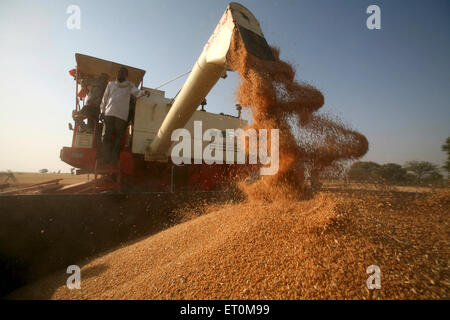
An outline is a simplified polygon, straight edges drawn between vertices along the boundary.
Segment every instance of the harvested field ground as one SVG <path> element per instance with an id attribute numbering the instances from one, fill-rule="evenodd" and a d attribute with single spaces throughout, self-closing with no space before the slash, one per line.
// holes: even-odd
<path id="1" fill-rule="evenodd" d="M 380 183 L 379 184 L 367 183 L 346 182 L 338 181 L 328 181 L 324 180 L 323 183 L 323 188 L 328 189 L 349 189 L 357 191 L 357 190 L 376 191 L 394 191 L 414 193 L 426 193 L 433 192 L 436 190 L 444 190 L 447 188 L 444 186 L 437 186 L 433 185 L 427 186 L 406 186 L 388 185 Z"/>
<path id="2" fill-rule="evenodd" d="M 68 276 L 64 270 L 13 293 L 10 298 L 93 299 L 380 299 L 449 299 L 450 275 L 448 265 L 450 232 L 449 225 L 450 192 L 418 193 L 346 190 L 338 192 L 320 192 L 311 199 L 295 202 L 278 201 L 270 203 L 257 201 L 213 208 L 210 212 L 97 258 L 82 266 L 81 290 L 69 290 L 64 286 Z M 366 268 L 375 264 L 381 268 L 381 290 L 368 290 Z"/>
<path id="3" fill-rule="evenodd" d="M 35 173 L 15 172 L 14 175 L 16 182 L 11 179 L 6 181 L 6 177 L 0 177 L 0 184 L 5 181 L 9 184 L 6 188 L 2 188 L 0 192 L 8 192 L 18 190 L 17 194 L 28 194 L 38 193 L 40 192 L 35 190 L 31 191 L 21 190 L 22 188 L 26 188 L 32 186 L 36 184 L 47 182 L 58 179 L 63 179 L 58 182 L 59 185 L 69 185 L 81 183 L 86 182 L 93 180 L 94 176 L 85 174 L 81 175 L 72 175 L 68 173 Z"/>
<path id="4" fill-rule="evenodd" d="M 72 175 L 69 173 L 47 173 L 43 174 L 39 173 L 14 173 L 14 175 L 17 180 L 17 182 L 8 181 L 12 187 L 23 187 L 56 179 L 61 179 L 60 184 L 66 185 L 78 183 L 88 181 L 88 175 Z M 93 176 L 90 177 L 92 180 Z"/>
<path id="5" fill-rule="evenodd" d="M 69 173 L 59 173 L 61 174 L 53 173 L 48 173 L 44 174 L 38 173 L 14 173 L 18 181 L 17 184 L 24 184 L 29 185 L 43 182 L 56 179 L 62 179 L 60 183 L 63 184 L 72 184 L 81 182 L 88 181 L 88 175 L 72 175 Z"/>

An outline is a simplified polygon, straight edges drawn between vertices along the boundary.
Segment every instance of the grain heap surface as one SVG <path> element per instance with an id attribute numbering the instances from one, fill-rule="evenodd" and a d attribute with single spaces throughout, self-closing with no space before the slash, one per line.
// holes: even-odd
<path id="1" fill-rule="evenodd" d="M 67 277 L 64 271 L 17 291 L 12 297 L 27 298 L 79 299 L 333 299 L 379 298 L 398 299 L 425 298 L 448 298 L 450 283 L 448 264 L 449 228 L 448 210 L 450 203 L 450 193 L 428 195 L 401 193 L 374 194 L 361 192 L 349 194 L 320 193 L 312 199 L 294 202 L 267 202 L 257 201 L 224 207 L 168 229 L 160 233 L 95 259 L 82 267 L 82 290 L 68 290 L 65 285 Z M 381 269 L 382 290 L 369 291 L 366 286 L 368 265 L 378 265 Z"/>

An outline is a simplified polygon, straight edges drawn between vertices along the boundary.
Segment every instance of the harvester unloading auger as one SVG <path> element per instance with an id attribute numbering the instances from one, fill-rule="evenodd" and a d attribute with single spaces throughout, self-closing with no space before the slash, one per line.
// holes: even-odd
<path id="1" fill-rule="evenodd" d="M 184 127 L 194 112 L 220 78 L 226 75 L 226 72 L 230 67 L 227 57 L 231 44 L 233 32 L 236 27 L 246 47 L 247 51 L 262 59 L 274 60 L 273 55 L 265 39 L 258 22 L 251 12 L 241 5 L 236 3 L 231 3 L 225 12 L 216 28 L 195 64 L 189 77 L 184 85 L 161 126 L 155 138 L 146 151 L 146 159 L 150 160 L 167 161 L 168 154 L 167 153 L 171 145 L 170 135 L 176 128 Z"/>
<path id="2" fill-rule="evenodd" d="M 237 3 L 230 3 L 191 71 L 189 76 L 174 100 L 166 98 L 163 91 L 147 88 L 151 93 L 150 97 L 142 97 L 137 100 L 134 113 L 126 132 L 118 166 L 97 165 L 98 148 L 100 144 L 101 124 L 97 124 L 93 133 L 81 133 L 76 121 L 74 129 L 72 147 L 64 147 L 61 151 L 61 159 L 76 168 L 78 174 L 87 173 L 95 174 L 96 179 L 90 183 L 62 188 L 59 192 L 98 192 L 114 189 L 121 191 L 217 190 L 227 185 L 232 177 L 243 172 L 249 172 L 256 167 L 230 164 L 208 165 L 196 159 L 192 159 L 191 164 L 175 167 L 171 160 L 170 153 L 172 147 L 171 134 L 175 129 L 186 128 L 191 132 L 191 142 L 194 143 L 194 121 L 202 121 L 202 131 L 212 128 L 220 130 L 244 128 L 248 123 L 240 117 L 223 114 L 215 114 L 196 109 L 204 102 L 207 95 L 221 77 L 226 77 L 226 73 L 230 68 L 227 57 L 231 44 L 233 32 L 237 29 L 248 52 L 262 59 L 273 60 L 273 54 L 266 41 L 257 20 L 249 10 Z M 77 78 L 89 77 L 105 73 L 112 80 L 121 65 L 76 53 L 77 65 Z M 142 87 L 142 82 L 145 71 L 127 66 L 129 70 L 129 80 Z M 76 111 L 80 108 L 78 97 Z M 97 179 L 101 174 L 106 177 Z M 114 177 L 113 181 L 105 176 Z M 202 142 L 204 148 L 208 142 Z"/>

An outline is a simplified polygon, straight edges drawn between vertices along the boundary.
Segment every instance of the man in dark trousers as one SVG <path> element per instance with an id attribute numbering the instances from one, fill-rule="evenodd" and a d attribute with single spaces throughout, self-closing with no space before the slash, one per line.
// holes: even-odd
<path id="1" fill-rule="evenodd" d="M 105 129 L 102 139 L 101 158 L 101 163 L 111 163 L 115 164 L 118 162 L 123 134 L 126 128 L 128 120 L 130 100 L 131 94 L 137 98 L 138 98 L 145 94 L 145 95 L 149 96 L 151 92 L 137 89 L 133 83 L 127 80 L 128 71 L 125 67 L 121 67 L 118 71 L 116 80 L 108 83 L 100 107 L 100 120 L 104 119 Z"/>
<path id="2" fill-rule="evenodd" d="M 81 81 L 81 85 L 83 89 L 87 94 L 87 102 L 83 107 L 78 113 L 78 115 L 87 116 L 88 118 L 88 123 L 87 132 L 92 133 L 94 129 L 95 124 L 99 116 L 100 110 L 100 106 L 108 81 L 108 76 L 103 72 L 100 76 L 92 78 L 82 79 Z M 85 129 L 85 124 L 83 120 L 79 120 L 79 124 L 82 129 Z"/>

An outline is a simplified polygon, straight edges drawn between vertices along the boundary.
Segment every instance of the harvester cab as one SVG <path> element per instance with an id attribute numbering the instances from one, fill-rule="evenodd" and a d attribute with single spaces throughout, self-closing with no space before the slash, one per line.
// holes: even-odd
<path id="1" fill-rule="evenodd" d="M 73 131 L 73 140 L 70 154 L 66 154 L 67 148 L 63 148 L 61 155 L 61 159 L 74 167 L 79 168 L 79 173 L 88 172 L 94 170 L 95 161 L 97 154 L 97 149 L 99 145 L 102 131 L 102 123 L 97 122 L 99 116 L 93 116 L 79 113 L 85 105 L 87 93 L 84 86 L 82 86 L 83 82 L 89 82 L 89 80 L 104 76 L 105 84 L 101 93 L 102 97 L 107 82 L 115 79 L 118 70 L 125 65 L 109 61 L 77 53 L 76 52 L 75 57 L 77 67 L 69 72 L 74 77 L 75 83 L 75 105 L 72 113 L 75 121 L 73 126 L 71 123 L 70 126 Z M 144 70 L 128 66 L 124 66 L 128 69 L 128 80 L 136 86 L 142 87 L 143 78 L 145 74 Z M 91 120 L 94 123 L 93 130 L 85 130 L 83 119 Z M 87 85 L 87 90 L 92 90 L 92 86 Z M 99 107 L 98 102 L 96 107 Z"/>

